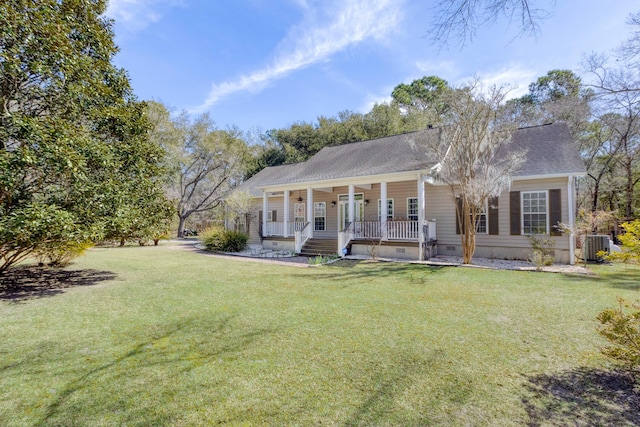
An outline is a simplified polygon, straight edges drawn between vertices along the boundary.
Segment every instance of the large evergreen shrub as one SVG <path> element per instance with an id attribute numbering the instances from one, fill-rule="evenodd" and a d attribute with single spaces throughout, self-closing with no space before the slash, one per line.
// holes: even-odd
<path id="1" fill-rule="evenodd" d="M 219 227 L 212 227 L 203 232 L 200 239 L 203 243 L 208 251 L 217 252 L 240 252 L 247 248 L 249 237 L 246 233 L 232 230 L 225 230 Z"/>

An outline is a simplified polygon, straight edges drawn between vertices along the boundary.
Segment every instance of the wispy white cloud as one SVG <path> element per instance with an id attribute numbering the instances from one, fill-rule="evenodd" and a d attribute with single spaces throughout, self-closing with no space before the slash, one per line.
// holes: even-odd
<path id="1" fill-rule="evenodd" d="M 404 81 L 407 82 L 425 75 L 435 75 L 440 76 L 448 80 L 450 85 L 461 85 L 466 83 L 475 78 L 479 79 L 483 86 L 488 87 L 495 85 L 498 86 L 507 86 L 512 89 L 509 93 L 510 97 L 520 97 L 528 92 L 528 85 L 536 79 L 539 71 L 525 68 L 517 64 L 510 64 L 499 69 L 495 70 L 483 71 L 477 72 L 471 75 L 463 73 L 459 66 L 452 61 L 431 62 L 427 61 L 421 61 L 416 63 L 416 68 L 420 71 L 420 75 Z"/>
<path id="2" fill-rule="evenodd" d="M 117 24 L 128 31 L 133 32 L 139 31 L 145 28 L 149 25 L 160 20 L 162 16 L 162 11 L 169 7 L 182 4 L 182 0 L 110 0 L 107 7 L 106 15 L 115 20 Z"/>
<path id="3" fill-rule="evenodd" d="M 388 87 L 383 89 L 380 94 L 368 93 L 363 103 L 360 107 L 358 111 L 363 113 L 367 113 L 371 111 L 376 104 L 380 104 L 389 103 L 392 101 L 392 97 L 390 95 L 393 90 L 394 87 Z"/>
<path id="4" fill-rule="evenodd" d="M 493 85 L 498 86 L 507 86 L 511 88 L 509 95 L 510 98 L 520 97 L 528 93 L 528 85 L 538 77 L 539 73 L 537 70 L 525 69 L 518 65 L 513 64 L 498 70 L 478 73 L 477 76 L 481 82 L 488 87 Z"/>
<path id="5" fill-rule="evenodd" d="M 190 110 L 194 112 L 201 112 L 211 107 L 224 98 L 236 92 L 261 90 L 274 80 L 280 79 L 295 71 L 326 60 L 336 53 L 366 40 L 383 40 L 391 34 L 399 22 L 402 1 L 395 0 L 336 0 L 329 2 L 320 0 L 314 3 L 308 0 L 299 2 L 304 12 L 304 19 L 290 30 L 286 38 L 282 40 L 276 48 L 274 58 L 268 65 L 249 74 L 230 81 L 214 84 L 203 104 Z"/>

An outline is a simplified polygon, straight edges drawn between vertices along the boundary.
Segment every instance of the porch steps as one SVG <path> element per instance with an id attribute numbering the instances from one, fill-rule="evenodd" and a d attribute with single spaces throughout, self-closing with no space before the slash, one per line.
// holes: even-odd
<path id="1" fill-rule="evenodd" d="M 311 238 L 304 244 L 299 255 L 306 256 L 331 255 L 337 254 L 337 246 L 338 244 L 336 239 L 327 239 Z"/>

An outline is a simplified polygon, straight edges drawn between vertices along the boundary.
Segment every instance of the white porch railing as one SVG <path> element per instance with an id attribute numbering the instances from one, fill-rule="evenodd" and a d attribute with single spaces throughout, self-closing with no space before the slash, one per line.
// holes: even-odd
<path id="1" fill-rule="evenodd" d="M 352 233 L 352 238 L 361 239 L 378 239 L 382 238 L 382 230 L 381 223 L 377 221 L 355 221 L 350 224 L 349 228 Z"/>
<path id="2" fill-rule="evenodd" d="M 377 221 L 356 221 L 351 223 L 343 230 L 338 232 L 338 244 L 341 251 L 348 245 L 351 240 L 358 239 L 366 240 L 369 239 L 397 240 L 414 241 L 418 242 L 420 239 L 419 221 L 388 221 L 385 234 L 381 223 Z M 436 221 L 424 221 L 422 231 L 424 240 L 422 244 L 424 249 L 428 250 L 427 259 L 436 253 Z"/>
<path id="3" fill-rule="evenodd" d="M 419 225 L 418 221 L 387 221 L 387 240 L 404 240 L 417 241 L 419 236 Z"/>
<path id="4" fill-rule="evenodd" d="M 267 221 L 267 228 L 265 233 L 263 233 L 263 236 L 273 236 L 282 237 L 286 236 L 288 237 L 293 237 L 296 231 L 300 231 L 306 226 L 307 222 L 295 221 L 296 222 L 291 221 L 287 223 L 287 231 L 286 235 L 284 232 L 285 228 L 284 221 Z"/>
<path id="5" fill-rule="evenodd" d="M 305 222 L 303 223 L 297 223 L 302 225 L 297 227 L 294 233 L 295 239 L 295 253 L 298 254 L 301 252 L 303 246 L 310 237 L 310 232 L 311 228 L 309 226 L 309 222 Z"/>
<path id="6" fill-rule="evenodd" d="M 284 236 L 284 222 L 280 221 L 268 221 L 266 224 L 266 229 L 264 233 L 262 234 L 265 236 Z"/>
<path id="7" fill-rule="evenodd" d="M 386 226 L 386 230 L 383 230 L 382 222 L 376 221 L 355 221 L 350 228 L 353 234 L 353 238 L 358 239 L 375 239 L 398 240 L 417 241 L 419 237 L 419 225 L 418 221 L 387 221 Z"/>
<path id="8" fill-rule="evenodd" d="M 288 233 L 289 237 L 294 235 L 296 231 L 302 231 L 308 224 L 308 222 L 300 221 L 297 221 L 293 222 L 288 222 Z"/>

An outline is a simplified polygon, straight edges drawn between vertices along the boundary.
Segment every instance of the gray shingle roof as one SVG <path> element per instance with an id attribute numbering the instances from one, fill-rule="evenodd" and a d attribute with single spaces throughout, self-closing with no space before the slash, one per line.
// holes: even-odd
<path id="1" fill-rule="evenodd" d="M 421 142 L 426 138 L 437 137 L 437 131 L 433 129 L 426 130 L 365 141 L 324 148 L 307 161 L 296 165 L 302 166 L 290 170 L 286 173 L 270 175 L 261 185 L 271 185 L 310 182 L 361 176 L 367 176 L 426 169 L 436 164 L 438 160 L 430 154 Z"/>
<path id="2" fill-rule="evenodd" d="M 370 176 L 401 172 L 425 170 L 437 164 L 439 160 L 427 150 L 426 145 L 431 143 L 440 136 L 438 129 L 427 129 L 421 131 L 360 142 L 324 148 L 310 159 L 305 162 L 266 168 L 239 186 L 237 190 L 248 191 L 256 197 L 261 197 L 261 187 L 273 185 L 294 184 L 363 176 Z M 515 130 L 512 136 L 512 142 L 508 147 L 517 150 L 525 150 L 527 157 L 516 176 L 554 175 L 565 174 L 582 174 L 586 172 L 582 159 L 565 123 L 557 123 Z"/>
<path id="3" fill-rule="evenodd" d="M 239 191 L 246 191 L 255 197 L 262 197 L 262 190 L 257 188 L 277 181 L 286 180 L 286 177 L 295 175 L 298 171 L 304 167 L 304 163 L 297 163 L 295 164 L 267 167 L 262 170 L 234 189 L 234 192 Z"/>
<path id="4" fill-rule="evenodd" d="M 577 147 L 565 122 L 556 123 L 519 129 L 513 133 L 511 146 L 515 149 L 521 149 L 526 150 L 526 158 L 516 176 L 554 175 L 565 174 L 585 174 L 586 170 Z"/>

